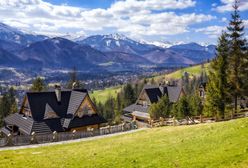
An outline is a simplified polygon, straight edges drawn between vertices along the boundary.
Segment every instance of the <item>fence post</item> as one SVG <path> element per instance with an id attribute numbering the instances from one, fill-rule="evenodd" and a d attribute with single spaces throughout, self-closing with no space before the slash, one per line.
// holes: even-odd
<path id="1" fill-rule="evenodd" d="M 125 131 L 125 123 L 126 122 L 122 123 L 122 128 L 121 126 L 122 131 Z"/>
<path id="2" fill-rule="evenodd" d="M 109 135 L 111 133 L 111 129 L 109 124 L 107 127 L 108 133 Z"/>
<path id="3" fill-rule="evenodd" d="M 58 134 L 55 130 L 53 133 L 53 138 L 52 136 L 53 142 L 57 142 L 58 140 Z"/>
<path id="4" fill-rule="evenodd" d="M 7 142 L 6 146 L 13 146 L 14 145 L 13 142 L 13 137 L 11 133 L 7 135 Z"/>
<path id="5" fill-rule="evenodd" d="M 95 135 L 94 134 L 94 128 L 91 128 L 89 129 L 90 135 L 91 136 Z"/>
<path id="6" fill-rule="evenodd" d="M 137 129 L 136 121 L 132 121 L 131 124 L 131 129 Z"/>
<path id="7" fill-rule="evenodd" d="M 201 113 L 200 118 L 200 123 L 203 123 L 203 118 Z"/>
<path id="8" fill-rule="evenodd" d="M 103 128 L 101 126 L 99 130 L 100 131 L 100 135 L 103 135 Z"/>
<path id="9" fill-rule="evenodd" d="M 176 126 L 175 116 L 174 118 L 173 116 L 173 126 Z"/>
<path id="10" fill-rule="evenodd" d="M 72 135 L 72 139 L 75 139 L 75 136 L 76 130 L 73 130 Z"/>
<path id="11" fill-rule="evenodd" d="M 162 117 L 160 117 L 160 126 L 163 126 L 164 124 L 164 118 Z"/>
<path id="12" fill-rule="evenodd" d="M 150 120 L 151 126 L 152 128 L 153 126 L 153 121 L 154 123 L 153 119 Z"/>
<path id="13" fill-rule="evenodd" d="M 36 133 L 34 132 L 32 132 L 31 137 L 31 144 L 35 144 L 38 143 L 36 137 Z"/>

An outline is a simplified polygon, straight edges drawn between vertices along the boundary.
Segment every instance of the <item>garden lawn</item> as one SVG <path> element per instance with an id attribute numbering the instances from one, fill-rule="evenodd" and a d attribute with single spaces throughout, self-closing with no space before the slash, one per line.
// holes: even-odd
<path id="1" fill-rule="evenodd" d="M 97 167 L 102 168 L 106 167 L 111 168 L 119 167 L 123 168 L 132 167 L 149 167 L 153 168 L 164 167 L 197 168 L 206 167 L 211 168 L 224 167 L 231 168 L 235 167 L 240 168 L 248 168 L 248 118 L 224 122 L 186 126 L 182 126 L 174 127 L 170 126 L 144 130 L 140 132 L 95 140 L 69 144 L 49 146 L 30 149 L 24 149 L 12 151 L 0 151 L 0 167 L 6 168 L 11 167 L 36 167 L 40 168 L 65 167 Z"/>

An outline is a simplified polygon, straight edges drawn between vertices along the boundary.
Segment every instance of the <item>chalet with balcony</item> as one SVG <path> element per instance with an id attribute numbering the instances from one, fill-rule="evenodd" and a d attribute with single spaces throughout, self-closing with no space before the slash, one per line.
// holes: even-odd
<path id="1" fill-rule="evenodd" d="M 147 122 L 148 121 L 150 120 L 150 116 L 148 112 L 149 111 L 149 107 L 154 103 L 157 103 L 160 99 L 161 97 L 167 95 L 171 103 L 176 103 L 180 98 L 182 96 L 185 94 L 181 86 L 173 85 L 168 85 L 152 86 L 148 86 L 148 85 L 144 87 L 139 96 L 136 102 L 136 103 L 133 104 L 123 109 L 124 115 L 126 117 L 131 117 L 138 120 Z"/>
<path id="2" fill-rule="evenodd" d="M 85 131 L 92 128 L 98 129 L 101 124 L 106 122 L 106 120 L 98 114 L 95 106 L 91 100 L 87 91 L 88 90 L 81 90 L 77 89 L 71 90 L 62 90 L 59 86 L 54 91 L 38 92 L 27 92 L 24 98 L 21 108 L 19 112 L 8 116 L 4 120 L 4 126 L 1 130 L 5 135 L 11 133 L 15 135 L 29 135 L 34 132 L 37 134 L 48 134 L 54 132 L 54 131 L 59 132 L 70 131 L 74 130 L 81 131 Z"/>

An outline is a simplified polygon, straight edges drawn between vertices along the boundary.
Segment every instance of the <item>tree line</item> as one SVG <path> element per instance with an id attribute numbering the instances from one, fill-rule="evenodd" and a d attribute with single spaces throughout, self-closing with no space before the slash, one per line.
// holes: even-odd
<path id="1" fill-rule="evenodd" d="M 239 2 L 236 0 L 234 6 L 234 12 L 232 13 L 230 22 L 226 32 L 222 32 L 222 34 L 219 38 L 218 41 L 216 57 L 211 63 L 209 75 L 209 81 L 207 87 L 207 94 L 205 108 L 205 112 L 209 115 L 214 115 L 217 119 L 219 118 L 224 119 L 228 111 L 231 111 L 233 117 L 233 113 L 237 113 L 239 109 L 238 108 L 240 103 L 238 101 L 248 96 L 248 48 L 247 41 L 244 35 L 244 25 L 239 13 Z"/>
<path id="2" fill-rule="evenodd" d="M 159 102 L 152 105 L 149 112 L 153 118 L 166 117 L 173 116 L 177 118 L 188 118 L 201 115 L 209 117 L 215 117 L 216 120 L 223 119 L 227 117 L 233 117 L 233 113 L 237 113 L 239 109 L 239 100 L 244 99 L 248 97 L 248 46 L 244 34 L 244 26 L 238 10 L 239 4 L 237 0 L 236 0 L 233 7 L 234 11 L 231 15 L 231 19 L 226 32 L 223 31 L 218 40 L 218 44 L 216 48 L 216 57 L 210 64 L 208 76 L 206 72 L 202 71 L 200 78 L 196 80 L 196 78 L 190 79 L 187 73 L 185 73 L 182 79 L 186 94 L 176 103 L 172 104 L 166 96 L 162 98 Z M 203 82 L 207 82 L 206 91 L 206 100 L 203 102 L 196 91 L 199 86 L 197 80 Z"/>

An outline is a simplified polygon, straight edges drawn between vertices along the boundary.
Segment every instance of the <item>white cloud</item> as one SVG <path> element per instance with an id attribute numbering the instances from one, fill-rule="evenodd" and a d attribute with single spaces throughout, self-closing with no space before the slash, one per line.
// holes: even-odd
<path id="1" fill-rule="evenodd" d="M 4 1 L 0 0 L 0 20 L 9 25 L 19 27 L 27 31 L 33 31 L 37 33 L 50 35 L 55 34 L 78 34 L 80 31 L 83 35 L 87 32 L 100 32 L 104 33 L 106 29 L 112 29 L 116 31 L 124 33 L 133 37 L 139 37 L 159 35 L 173 35 L 188 32 L 191 25 L 214 19 L 215 17 L 209 15 L 190 13 L 192 14 L 181 14 L 179 15 L 173 12 L 168 12 L 168 10 L 189 8 L 195 6 L 195 0 L 124 0 L 115 2 L 107 9 L 87 9 L 63 5 L 55 5 L 39 0 L 6 0 Z"/>
<path id="2" fill-rule="evenodd" d="M 226 27 L 220 26 L 208 26 L 208 27 L 196 29 L 195 32 L 199 32 L 207 35 L 211 38 L 216 38 L 220 36 L 223 30 L 224 32 L 226 29 Z"/>
<path id="3" fill-rule="evenodd" d="M 156 10 L 175 9 L 182 9 L 195 6 L 196 2 L 193 0 L 127 0 L 125 1 L 118 1 L 111 6 L 111 10 L 118 13 L 124 13 L 128 12 L 130 13 L 142 10 Z"/>
<path id="4" fill-rule="evenodd" d="M 243 20 L 243 21 L 245 28 L 248 28 L 248 20 Z"/>
<path id="5" fill-rule="evenodd" d="M 224 17 L 220 20 L 223 22 L 227 23 L 228 21 L 229 20 L 225 17 Z"/>
<path id="6" fill-rule="evenodd" d="M 235 1 L 236 0 L 221 0 L 221 1 L 223 5 L 218 6 L 215 8 L 213 9 L 215 10 L 222 13 L 225 12 L 229 11 L 233 11 L 233 5 Z M 248 1 L 246 0 L 239 0 L 239 10 L 242 11 L 248 10 Z"/>

